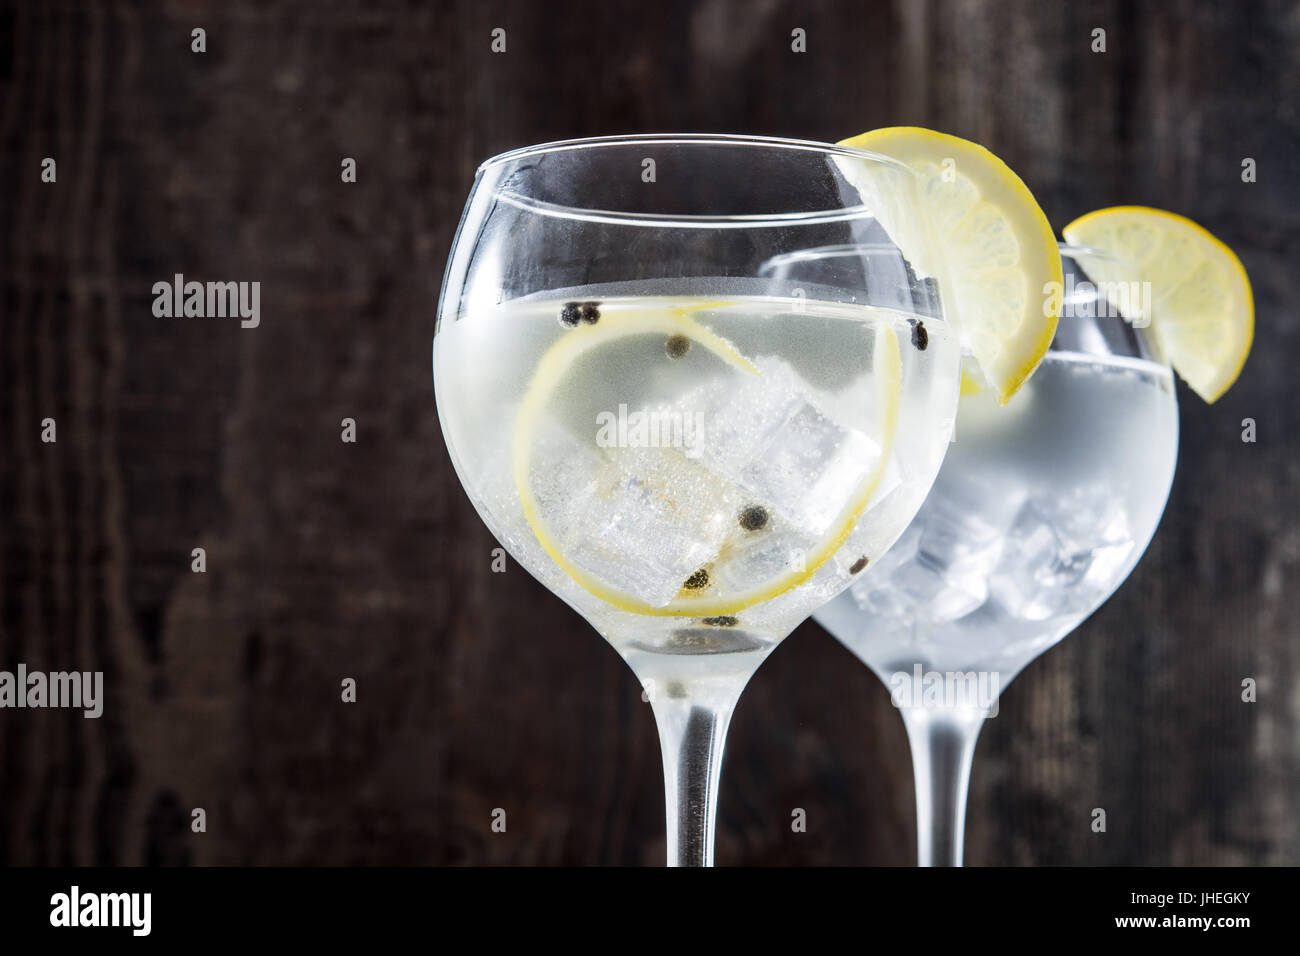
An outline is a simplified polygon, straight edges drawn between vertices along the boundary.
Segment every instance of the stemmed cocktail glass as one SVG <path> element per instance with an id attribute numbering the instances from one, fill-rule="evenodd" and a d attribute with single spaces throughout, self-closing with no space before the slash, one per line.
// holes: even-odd
<path id="1" fill-rule="evenodd" d="M 953 444 L 922 510 L 889 553 L 865 572 L 850 589 L 816 613 L 816 619 L 884 680 L 904 719 L 914 757 L 920 865 L 961 865 L 968 775 L 982 721 L 996 711 L 998 694 L 1027 664 L 1074 630 L 1122 584 L 1147 548 L 1165 507 L 1175 467 L 1178 441 L 1177 405 L 1170 369 L 1153 355 L 1143 333 L 1120 314 L 1140 315 L 1149 296 L 1131 268 L 1095 250 L 1062 246 L 1066 277 L 1063 314 L 1051 350 L 1023 390 L 1001 409 L 986 394 L 962 397 Z M 814 280 L 828 272 L 874 271 L 877 249 L 812 249 L 768 265 L 773 275 Z M 1098 286 L 1087 281 L 1092 266 L 1111 279 Z"/>
<path id="2" fill-rule="evenodd" d="M 451 457 L 468 496 L 489 528 L 525 568 L 587 619 L 620 653 L 642 681 L 655 713 L 663 749 L 670 865 L 712 863 L 717 781 L 728 720 L 748 679 L 781 638 L 883 555 L 915 513 L 934 479 L 949 439 L 957 399 L 959 349 L 934 288 L 890 241 L 842 169 L 868 170 L 877 201 L 886 196 L 895 214 L 915 208 L 916 180 L 909 168 L 873 154 L 823 144 L 749 137 L 662 135 L 555 142 L 498 156 L 479 167 L 447 267 L 433 348 L 438 411 Z M 764 263 L 804 248 L 874 243 L 877 268 L 869 282 L 859 270 L 795 281 L 763 271 Z"/>

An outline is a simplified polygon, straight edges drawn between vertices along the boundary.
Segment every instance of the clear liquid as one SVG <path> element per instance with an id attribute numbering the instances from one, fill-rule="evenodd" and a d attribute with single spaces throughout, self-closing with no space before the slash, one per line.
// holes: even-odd
<path id="1" fill-rule="evenodd" d="M 490 529 L 525 568 L 579 611 L 628 657 L 673 658 L 661 671 L 667 680 L 689 668 L 696 678 L 714 666 L 706 661 L 762 654 L 848 581 L 859 558 L 878 559 L 910 520 L 938 470 L 955 415 L 958 347 L 942 322 L 927 319 L 925 349 L 918 349 L 909 315 L 852 305 L 754 297 L 730 297 L 724 305 L 680 297 L 644 296 L 602 297 L 596 287 L 507 303 L 445 321 L 435 339 L 434 366 L 439 412 L 452 459 L 471 499 Z M 880 482 L 855 527 L 806 581 L 726 615 L 682 616 L 666 612 L 705 571 L 701 594 L 736 595 L 791 573 L 835 535 L 853 495 L 878 464 Z M 560 321 L 566 303 L 597 301 L 602 343 L 559 363 L 565 337 L 580 331 Z M 713 350 L 698 341 L 673 341 L 663 330 L 617 335 L 643 316 L 682 313 L 723 343 Z M 892 329 L 898 345 L 897 427 L 886 435 L 884 407 L 893 400 L 875 370 L 882 328 Z M 605 588 L 648 610 L 641 614 L 607 600 Z M 750 362 L 758 374 L 745 374 L 719 352 Z M 520 495 L 521 479 L 536 502 L 530 513 Z M 520 478 L 520 431 L 529 462 Z M 550 551 L 538 537 L 539 516 L 551 541 Z M 540 367 L 554 379 L 545 389 L 537 384 Z M 633 663 L 643 678 L 657 668 Z"/>
<path id="2" fill-rule="evenodd" d="M 919 664 L 928 671 L 996 671 L 1004 686 L 1023 666 L 1074 629 L 1122 584 L 1148 545 L 1164 509 L 1175 468 L 1178 430 L 1174 388 L 1169 369 L 1151 362 L 1053 351 L 1006 409 L 981 396 L 961 400 L 954 443 L 918 516 L 892 550 L 841 596 L 816 614 L 818 620 L 886 680 Z"/>

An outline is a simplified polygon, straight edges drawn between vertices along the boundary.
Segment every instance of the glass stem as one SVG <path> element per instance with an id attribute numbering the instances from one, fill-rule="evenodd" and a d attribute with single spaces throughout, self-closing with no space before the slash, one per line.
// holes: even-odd
<path id="1" fill-rule="evenodd" d="M 961 866 L 963 860 L 964 826 L 971 765 L 978 737 L 987 711 L 967 708 L 957 709 L 918 707 L 906 707 L 901 709 L 911 748 L 915 781 L 919 866 Z"/>
<path id="2" fill-rule="evenodd" d="M 667 825 L 667 862 L 669 866 L 713 866 L 717 794 L 726 732 L 737 701 L 744 684 L 743 680 L 729 699 L 720 702 L 713 696 L 707 705 L 689 695 L 674 697 L 657 696 L 653 704 L 663 754 Z"/>

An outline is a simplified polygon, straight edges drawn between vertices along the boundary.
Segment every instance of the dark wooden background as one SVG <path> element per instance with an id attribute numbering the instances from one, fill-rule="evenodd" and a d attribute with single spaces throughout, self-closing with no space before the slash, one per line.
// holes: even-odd
<path id="1" fill-rule="evenodd" d="M 970 864 L 1300 864 L 1300 629 L 1294 596 L 1300 552 L 1296 294 L 1300 177 L 1300 5 L 1284 2 L 711 2 L 163 3 L 42 0 L 0 10 L 0 291 L 0 667 L 103 670 L 109 699 L 100 721 L 63 711 L 0 711 L 0 861 L 12 863 L 321 864 L 660 864 L 664 852 L 661 770 L 651 714 L 631 673 L 594 631 L 516 566 L 493 575 L 490 538 L 454 478 L 436 420 L 430 366 L 434 308 L 450 241 L 477 162 L 503 149 L 570 136 L 647 131 L 735 131 L 828 140 L 898 122 L 935 127 L 986 143 L 1026 179 L 1057 227 L 1093 207 L 1130 202 L 1166 207 L 1199 219 L 1239 252 L 1255 284 L 1258 341 L 1240 384 L 1213 408 L 1182 389 L 1182 453 L 1167 515 L 1145 559 L 1114 600 L 1010 686 L 978 749 L 969 816 Z M 815 624 L 804 624 L 750 683 L 730 731 L 716 852 L 720 864 L 910 864 L 915 857 L 909 751 L 884 687 Z M 179 271 L 192 278 L 262 282 L 262 324 L 153 318 L 151 285 Z M 208 573 L 190 573 L 191 548 L 207 549 Z M 358 703 L 339 702 L 342 678 L 358 680 Z M 357 159 L 358 183 L 340 183 L 342 157 Z M 39 182 L 44 156 L 57 158 L 57 184 Z M 358 443 L 340 442 L 342 417 L 357 419 Z M 490 30 L 507 29 L 507 53 L 490 53 Z M 1107 809 L 1108 832 L 1090 832 L 1091 808 Z M 40 442 L 39 422 L 57 419 L 58 443 Z M 207 810 L 207 833 L 189 832 L 193 807 Z M 808 833 L 790 832 L 793 807 L 807 810 Z M 207 30 L 207 53 L 190 52 L 192 28 Z M 1257 419 L 1258 442 L 1241 442 L 1242 418 Z M 790 52 L 793 28 L 807 30 L 807 53 Z M 1242 158 L 1256 159 L 1258 182 L 1241 182 Z M 1258 682 L 1258 703 L 1239 700 L 1245 677 Z M 1093 28 L 1106 29 L 1107 52 L 1091 53 Z M 496 807 L 508 811 L 507 833 L 489 829 Z"/>

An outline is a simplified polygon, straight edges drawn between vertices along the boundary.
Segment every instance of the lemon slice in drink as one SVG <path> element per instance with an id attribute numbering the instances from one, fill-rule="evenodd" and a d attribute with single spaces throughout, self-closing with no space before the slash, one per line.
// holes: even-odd
<path id="1" fill-rule="evenodd" d="M 888 322 L 876 323 L 871 376 L 879 419 L 879 452 L 820 535 L 800 538 L 798 559 L 792 561 L 780 517 L 674 447 L 598 450 L 573 446 L 563 456 L 585 456 L 582 473 L 591 477 L 580 507 L 571 511 L 554 495 L 538 491 L 545 483 L 547 466 L 534 463 L 554 433 L 554 409 L 574 390 L 582 390 L 594 366 L 583 360 L 618 344 L 632 348 L 634 338 L 649 336 L 672 345 L 670 351 L 656 345 L 665 362 L 698 346 L 729 368 L 739 386 L 778 388 L 776 381 L 759 385 L 765 374 L 730 343 L 692 316 L 728 308 L 731 303 L 693 301 L 678 308 L 603 308 L 600 322 L 568 330 L 544 353 L 527 388 L 515 420 L 512 448 L 514 482 L 525 519 L 548 556 L 578 585 L 611 606 L 637 615 L 717 618 L 719 624 L 730 624 L 729 616 L 791 590 L 812 577 L 845 542 L 879 486 L 891 457 L 901 386 L 901 359 L 896 332 Z M 615 537 L 633 535 L 656 541 L 678 540 L 711 524 L 714 544 L 702 566 L 671 584 L 674 593 L 658 604 L 613 578 L 609 564 L 628 565 L 627 555 L 619 552 L 603 564 L 591 558 L 606 545 L 592 528 L 602 528 Z M 633 564 L 616 569 L 634 579 L 642 570 Z M 718 536 L 718 519 L 732 531 Z M 652 377 L 654 369 L 641 367 L 637 371 Z M 687 539 L 683 545 L 695 548 L 698 539 Z M 615 550 L 627 542 L 608 542 Z M 784 531 L 798 531 L 787 521 Z"/>
<path id="2" fill-rule="evenodd" d="M 900 195 L 888 172 L 868 163 L 837 156 L 837 166 L 915 268 L 939 281 L 947 321 L 956 329 L 1003 406 L 1039 365 L 1053 338 L 1060 312 L 1060 296 L 1049 295 L 1063 286 L 1063 272 L 1056 240 L 1049 221 L 1023 182 L 1003 161 L 979 145 L 957 137 L 918 127 L 894 127 L 875 130 L 843 141 L 840 145 L 871 151 L 900 161 L 916 173 L 920 181 L 916 199 Z"/>
<path id="3" fill-rule="evenodd" d="M 1149 320 L 1159 351 L 1207 404 L 1215 401 L 1237 380 L 1253 341 L 1254 308 L 1250 283 L 1240 260 L 1227 246 L 1190 219 L 1157 209 L 1134 205 L 1096 210 L 1072 222 L 1062 231 L 1067 241 L 1106 252 L 1133 263 L 1142 281 L 1150 283 L 1152 314 Z M 1084 264 L 1093 279 L 1104 282 L 1123 280 L 1123 275 L 1108 275 L 1104 256 Z"/>

